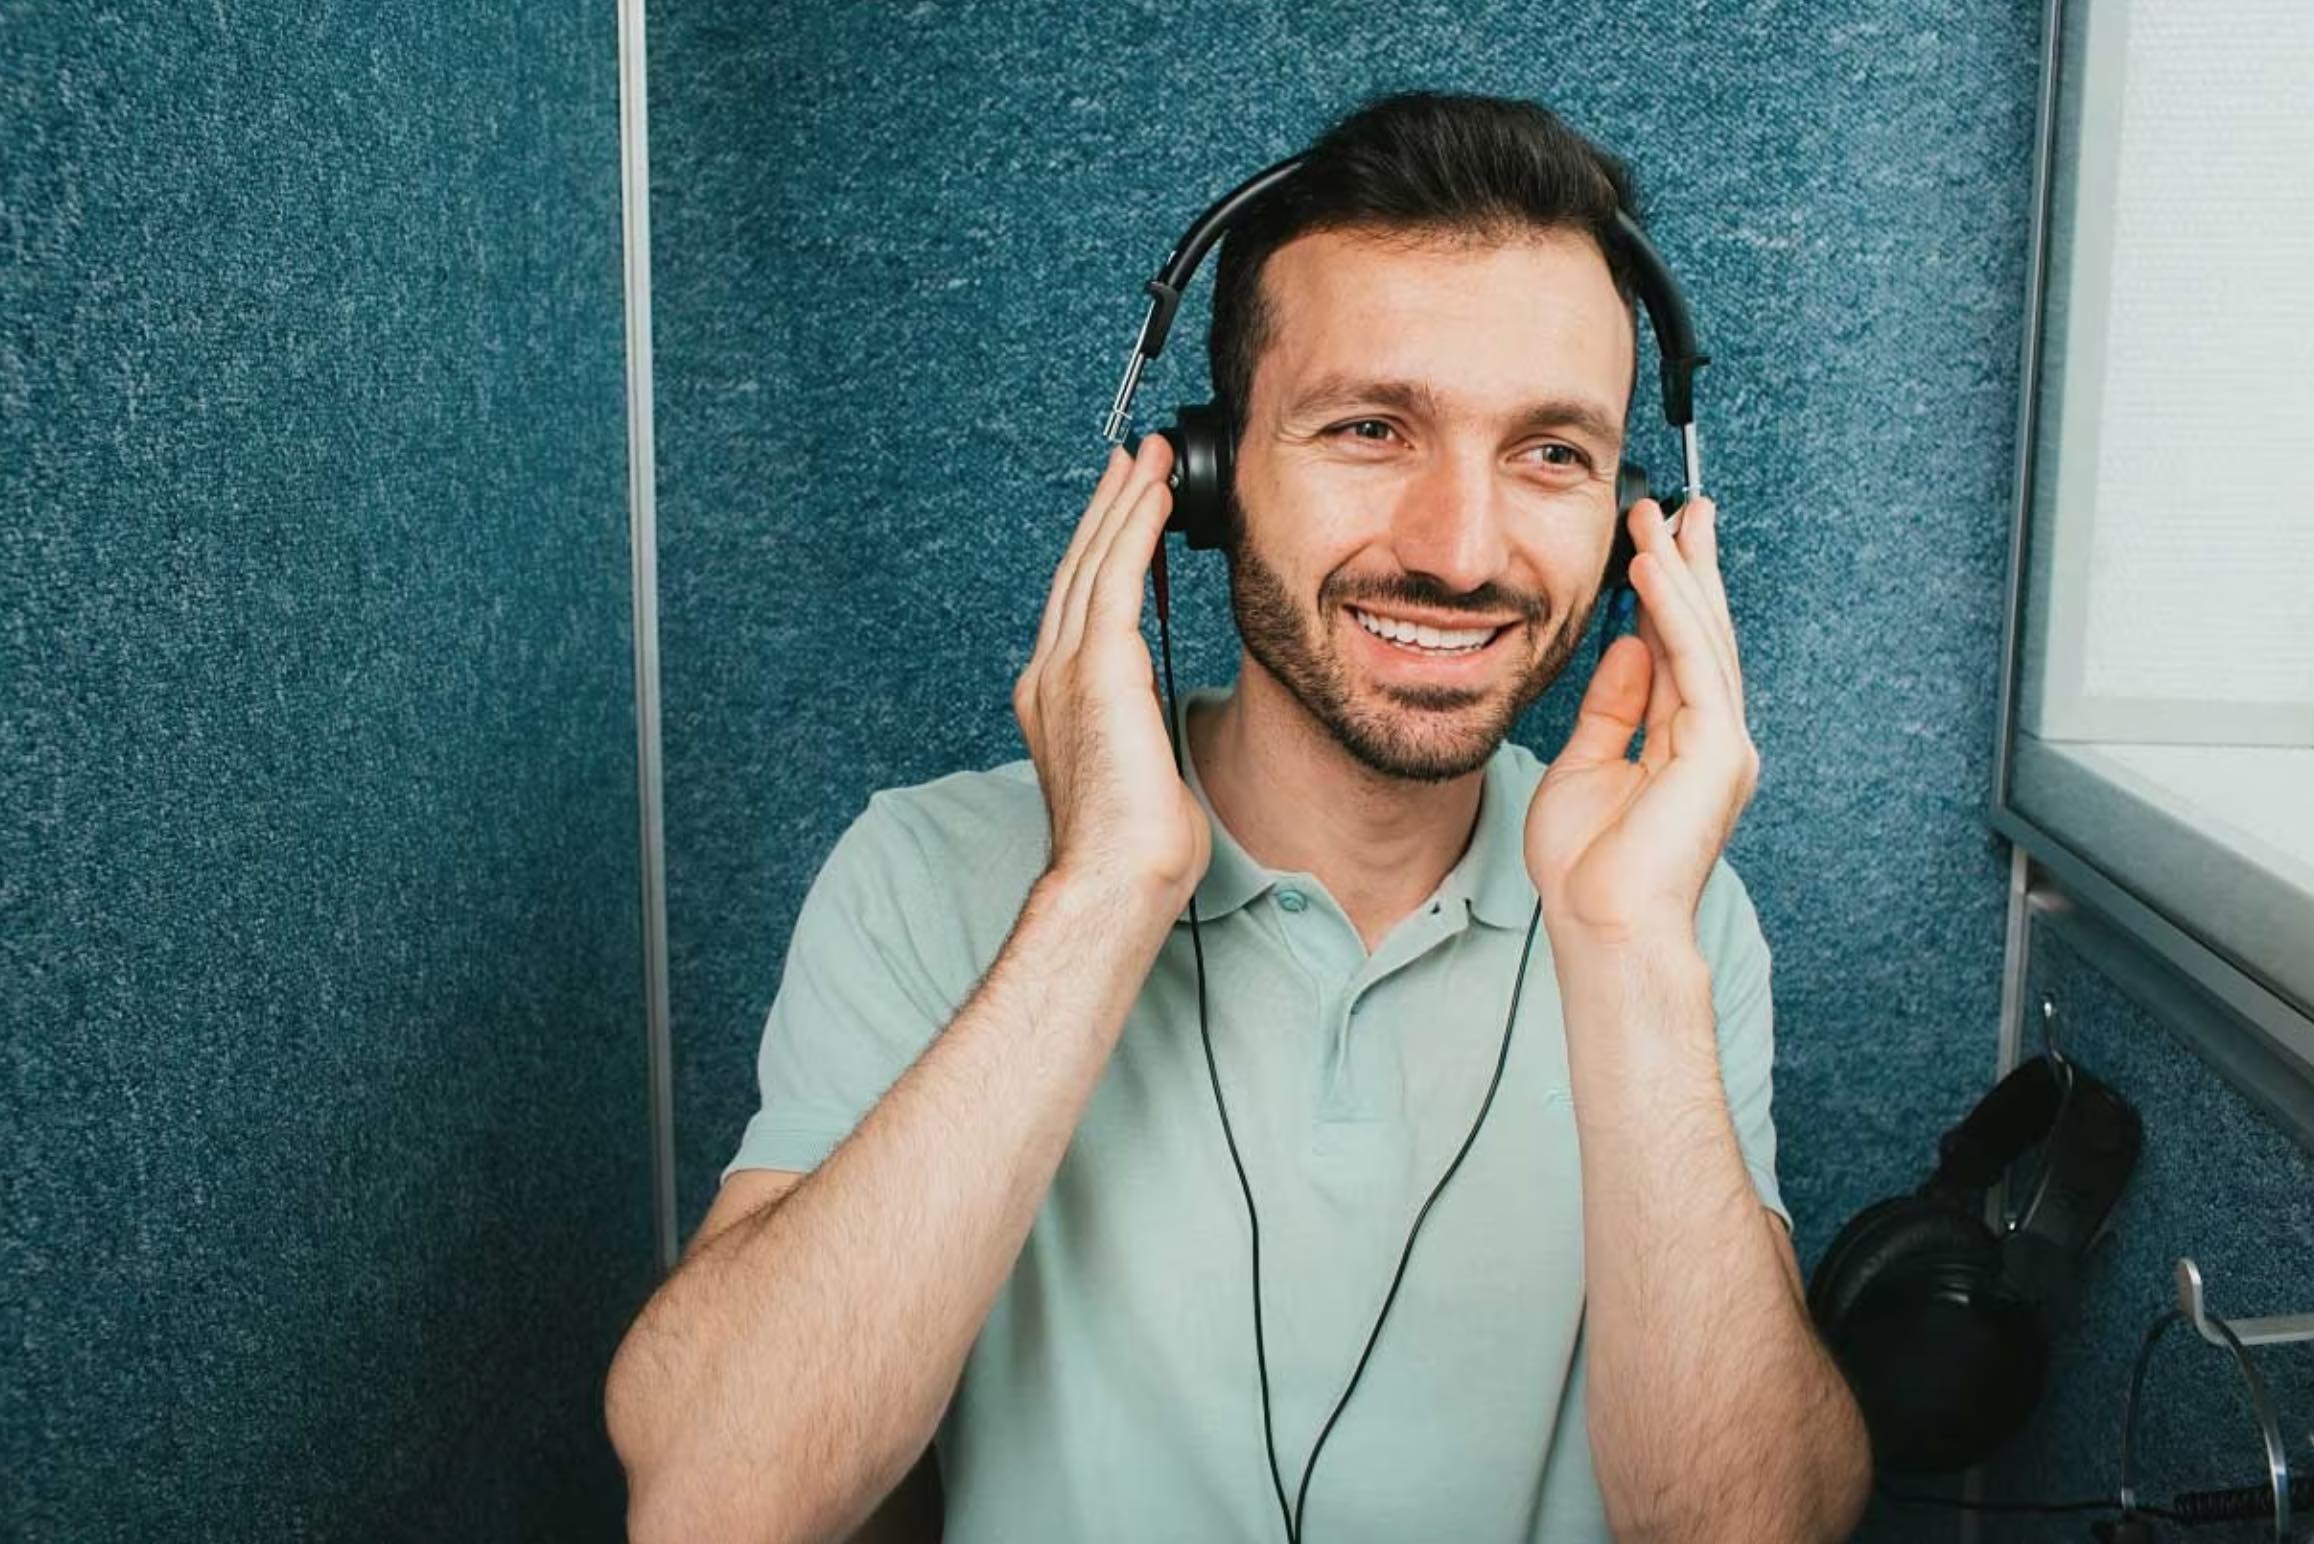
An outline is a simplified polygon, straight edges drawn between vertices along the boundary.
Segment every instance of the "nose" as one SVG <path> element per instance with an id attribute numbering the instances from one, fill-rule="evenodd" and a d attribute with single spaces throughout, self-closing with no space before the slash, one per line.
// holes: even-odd
<path id="1" fill-rule="evenodd" d="M 1427 574 L 1451 594 L 1464 594 L 1500 577 L 1509 556 L 1504 509 L 1500 501 L 1490 460 L 1479 456 L 1440 453 L 1404 484 L 1391 528 L 1391 544 L 1398 563 L 1406 572 Z"/>

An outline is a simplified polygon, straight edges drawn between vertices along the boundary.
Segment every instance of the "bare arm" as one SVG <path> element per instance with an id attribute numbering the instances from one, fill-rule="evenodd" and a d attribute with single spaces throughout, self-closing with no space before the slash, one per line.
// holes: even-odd
<path id="1" fill-rule="evenodd" d="M 927 1447 L 967 1355 L 1017 1255 L 1157 951 L 1207 866 L 1211 837 L 1204 813 L 1174 768 L 1139 618 L 1152 553 L 1169 510 L 1167 442 L 1152 435 L 1136 460 L 1113 454 L 1057 572 L 1033 654 L 1012 695 L 1050 816 L 1050 863 L 971 999 L 817 1171 L 787 1191 L 765 1180 L 762 1200 L 712 1234 L 648 1304 L 615 1358 L 606 1399 L 611 1435 L 630 1476 L 630 1531 L 645 1541 L 838 1538 L 858 1524 Z"/>
<path id="2" fill-rule="evenodd" d="M 1708 966 L 1691 945 L 1568 945 L 1554 938 L 1566 1008 L 1583 1175 L 1590 1427 L 1595 1470 L 1617 1538 L 1784 1541 L 1845 1539 L 1857 1523 L 1870 1482 L 1869 1448 L 1850 1391 L 1810 1325 L 1798 1266 L 1781 1221 L 1761 1205 L 1744 1166 L 1718 1070 Z"/>
<path id="3" fill-rule="evenodd" d="M 1844 1538 L 1861 1512 L 1870 1478 L 1869 1444 L 1849 1389 L 1812 1331 L 1791 1246 L 1748 1182 L 1719 1071 L 1710 970 L 1695 936 L 1698 899 L 1757 781 L 1760 761 L 1745 724 L 1740 658 L 1717 561 L 1715 504 L 1699 495 L 1686 503 L 1675 539 L 1654 500 L 1638 500 L 1628 518 L 1638 551 L 1629 571 L 1642 603 L 1638 638 L 1619 638 L 1601 654 L 1565 749 L 1546 772 L 1527 820 L 1527 862 L 1543 905 L 1562 993 L 1582 1163 L 1589 1382 L 1588 1421 L 1595 1472 L 1617 1537 L 1657 1540 L 1784 1540 Z"/>
<path id="4" fill-rule="evenodd" d="M 709 1236 L 654 1298 L 629 1334 L 613 1367 L 607 1401 L 613 1439 L 630 1472 L 632 1530 L 636 1539 L 825 1538 L 855 1528 L 925 1449 L 951 1395 L 965 1357 L 1012 1264 L 1171 917 L 1059 879 L 1040 883 L 981 989 L 841 1147 L 812 1175 Z"/>

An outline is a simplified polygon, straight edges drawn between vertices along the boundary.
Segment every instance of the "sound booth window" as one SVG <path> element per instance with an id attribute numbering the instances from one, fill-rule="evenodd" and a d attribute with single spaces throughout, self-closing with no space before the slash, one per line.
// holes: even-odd
<path id="1" fill-rule="evenodd" d="M 2081 901 L 2199 988 L 2258 1055 L 2263 1102 L 2304 1105 L 2314 1090 L 2314 519 L 2305 510 L 2314 440 L 2314 116 L 2304 109 L 2314 66 L 2314 8 L 2296 0 L 2069 0 L 2057 9 L 2044 126 L 2037 323 L 2026 370 L 2008 684 L 1995 822 Z"/>

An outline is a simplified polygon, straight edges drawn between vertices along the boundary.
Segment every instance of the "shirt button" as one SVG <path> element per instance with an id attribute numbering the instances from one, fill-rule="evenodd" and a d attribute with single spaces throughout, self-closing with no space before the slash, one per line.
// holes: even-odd
<path id="1" fill-rule="evenodd" d="M 1278 905 L 1288 913 L 1299 913 L 1304 910 L 1306 903 L 1304 895 L 1297 890 L 1285 889 L 1278 893 Z"/>

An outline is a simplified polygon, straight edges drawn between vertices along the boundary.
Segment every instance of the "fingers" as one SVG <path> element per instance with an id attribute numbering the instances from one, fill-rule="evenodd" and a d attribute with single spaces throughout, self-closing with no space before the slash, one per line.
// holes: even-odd
<path id="1" fill-rule="evenodd" d="M 1716 503 L 1707 496 L 1698 496 L 1682 503 L 1680 527 L 1675 541 L 1700 589 L 1712 603 L 1720 618 L 1732 626 L 1718 560 Z"/>
<path id="2" fill-rule="evenodd" d="M 1627 635 L 1612 641 L 1596 666 L 1578 709 L 1575 723 L 1558 760 L 1576 765 L 1628 758 L 1631 742 L 1649 702 L 1652 671 L 1648 646 L 1641 640 Z"/>
<path id="3" fill-rule="evenodd" d="M 1679 544 L 1693 533 L 1703 533 L 1702 540 L 1709 543 L 1709 500 L 1698 499 L 1694 505 L 1683 507 L 1683 536 L 1677 541 L 1670 534 L 1657 501 L 1647 498 L 1634 506 L 1631 516 L 1632 532 L 1640 555 L 1652 557 L 1658 567 L 1661 598 L 1645 597 L 1659 613 L 1666 604 L 1679 603 L 1689 614 L 1711 670 L 1722 677 L 1724 694 L 1732 701 L 1740 721 L 1741 711 L 1740 679 L 1733 659 L 1733 627 L 1725 624 L 1724 606 L 1711 598 L 1691 563 L 1690 553 Z M 1695 692 L 1682 681 L 1682 693 L 1695 701 Z"/>
<path id="4" fill-rule="evenodd" d="M 1645 736 L 1640 759 L 1641 765 L 1652 771 L 1658 771 L 1670 762 L 1673 752 L 1671 726 L 1682 704 L 1665 644 L 1649 612 L 1641 608 L 1636 631 L 1649 653 L 1652 670 L 1650 689 L 1646 705 Z"/>
<path id="5" fill-rule="evenodd" d="M 1172 509 L 1172 490 L 1167 479 L 1172 463 L 1172 449 L 1161 440 L 1153 477 L 1139 501 L 1112 528 L 1088 597 L 1087 622 L 1090 626 L 1121 618 L 1128 627 L 1138 628 L 1145 585 Z"/>
<path id="6" fill-rule="evenodd" d="M 1093 612 L 1095 592 L 1105 583 L 1113 598 L 1102 615 L 1123 609 L 1136 632 L 1149 554 L 1171 502 L 1165 479 L 1171 465 L 1171 445 L 1159 435 L 1150 435 L 1143 441 L 1126 488 L 1111 503 L 1079 558 L 1060 617 L 1055 648 L 1064 655 L 1079 649 Z M 1119 547 L 1128 532 L 1147 531 L 1149 539 L 1136 568 L 1120 557 Z M 1120 605 L 1120 591 L 1129 591 L 1129 605 Z"/>
<path id="7" fill-rule="evenodd" d="M 1108 509 L 1127 483 L 1136 463 L 1119 447 L 1110 448 L 1102 474 L 1056 570 L 1047 596 L 1034 653 L 1039 656 L 1048 654 L 1059 630 L 1059 622 L 1071 581 L 1086 546 Z"/>
<path id="8" fill-rule="evenodd" d="M 1120 447 L 1111 450 L 1100 481 L 1056 570 L 1047 598 L 1034 658 L 1048 657 L 1060 643 L 1074 598 L 1081 594 L 1080 581 L 1101 548 L 1103 533 L 1153 477 L 1160 482 L 1170 464 L 1170 444 L 1153 434 L 1144 440 L 1138 455 L 1127 455 Z"/>
<path id="9" fill-rule="evenodd" d="M 1696 595 L 1680 588 L 1674 574 L 1677 564 L 1652 550 L 1636 556 L 1629 571 L 1645 608 L 1645 616 L 1660 641 L 1660 658 L 1668 660 L 1671 679 L 1680 700 L 1670 715 L 1676 717 L 1680 709 L 1696 709 L 1737 737 L 1743 734 L 1741 704 L 1734 691 Z M 1656 750 L 1657 735 L 1651 718 L 1648 751 Z"/>
<path id="10" fill-rule="evenodd" d="M 1734 627 L 1718 556 L 1716 502 L 1703 495 L 1684 503 L 1676 544 L 1696 580 L 1725 645 L 1723 653 L 1740 696 L 1742 679 Z"/>

